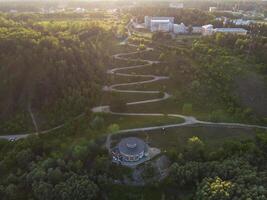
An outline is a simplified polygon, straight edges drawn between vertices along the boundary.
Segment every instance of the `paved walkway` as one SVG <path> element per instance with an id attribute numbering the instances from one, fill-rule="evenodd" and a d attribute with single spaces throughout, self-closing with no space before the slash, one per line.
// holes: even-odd
<path id="1" fill-rule="evenodd" d="M 127 56 L 148 51 L 153 51 L 153 48 L 147 48 L 141 51 L 136 51 L 128 53 L 120 53 L 113 55 L 114 59 L 130 61 L 141 61 L 145 63 L 143 64 L 125 67 L 115 68 L 107 71 L 108 74 L 112 74 L 118 76 L 136 77 L 145 78 L 150 78 L 149 80 L 115 84 L 108 86 L 104 86 L 103 90 L 111 92 L 129 93 L 152 94 L 158 94 L 162 91 L 156 90 L 138 90 L 118 89 L 118 87 L 124 86 L 128 86 L 144 84 L 150 83 L 163 80 L 169 79 L 169 77 L 165 76 L 148 75 L 138 74 L 133 74 L 127 73 L 127 70 L 146 67 L 151 66 L 155 63 L 161 63 L 158 61 L 149 60 L 141 59 L 137 59 L 127 58 Z M 223 127 L 249 128 L 259 128 L 267 130 L 267 126 L 253 125 L 238 123 L 218 123 L 205 121 L 201 121 L 197 119 L 193 116 L 189 116 L 178 114 L 167 114 L 167 116 L 174 117 L 178 117 L 184 119 L 184 123 L 167 125 L 142 128 L 129 129 L 120 131 L 118 132 L 122 133 L 138 131 L 152 130 L 164 128 L 178 127 L 182 126 L 195 125 Z M 166 114 L 158 113 L 126 113 L 112 112 L 108 104 L 104 106 L 99 106 L 92 109 L 93 112 L 100 112 L 107 113 L 115 115 L 130 116 L 166 116 Z M 172 96 L 165 91 L 162 98 L 151 99 L 142 101 L 127 102 L 126 105 L 147 104 L 162 101 L 168 99 Z M 137 47 L 136 45 L 132 44 L 127 44 L 131 46 Z M 129 31 L 129 24 L 128 29 Z"/>
<path id="2" fill-rule="evenodd" d="M 107 71 L 108 74 L 112 74 L 117 76 L 138 77 L 144 78 L 148 78 L 149 80 L 126 83 L 115 84 L 108 86 L 103 86 L 103 91 L 126 93 L 154 94 L 160 94 L 162 91 L 155 90 L 151 91 L 145 90 L 136 90 L 118 89 L 118 87 L 123 86 L 127 86 L 145 84 L 168 79 L 170 78 L 166 76 L 147 75 L 139 74 L 134 74 L 127 73 L 127 70 L 146 67 L 151 66 L 156 63 L 161 63 L 158 61 L 148 60 L 142 59 L 138 59 L 126 58 L 128 56 L 139 53 L 141 51 L 136 51 L 128 53 L 120 53 L 113 55 L 114 59 L 130 61 L 141 61 L 145 63 L 138 65 L 116 68 Z M 238 123 L 219 123 L 204 121 L 197 120 L 194 116 L 189 116 L 178 114 L 171 114 L 171 113 L 166 116 L 178 117 L 184 119 L 184 123 L 167 125 L 142 128 L 138 128 L 123 130 L 119 131 L 119 133 L 124 133 L 138 131 L 142 131 L 159 129 L 166 128 L 187 126 L 191 125 L 220 127 L 241 128 L 258 128 L 267 130 L 267 126 L 254 125 Z M 92 111 L 96 113 L 107 113 L 115 115 L 130 116 L 165 116 L 167 114 L 157 113 L 122 113 L 112 112 L 109 105 L 93 107 Z M 164 101 L 172 96 L 165 91 L 162 98 L 158 98 L 141 101 L 127 102 L 127 105 L 147 104 L 155 102 Z M 26 133 L 28 134 L 14 135 L 8 135 L 0 136 L 0 139 L 19 139 L 24 138 L 32 134 L 37 134 L 35 133 Z M 43 131 L 39 131 L 39 134 L 49 133 L 62 127 L 66 124 L 62 124 L 53 128 Z M 128 43 L 128 37 L 121 43 L 136 47 L 138 46 Z M 147 48 L 141 52 L 153 51 L 153 48 Z M 132 34 L 129 28 L 130 22 L 127 26 L 129 36 Z M 84 115 L 84 113 L 72 119 L 74 120 Z"/>

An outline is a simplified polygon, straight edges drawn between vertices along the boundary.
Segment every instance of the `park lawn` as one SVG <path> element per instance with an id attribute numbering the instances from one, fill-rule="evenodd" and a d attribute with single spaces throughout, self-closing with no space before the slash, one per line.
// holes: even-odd
<path id="1" fill-rule="evenodd" d="M 143 81 L 151 80 L 151 78 L 145 77 L 126 76 L 122 76 L 113 74 L 110 74 L 108 77 L 108 78 L 106 82 L 109 85 L 125 83 L 129 83 Z M 125 70 L 120 70 L 115 73 L 125 73 L 135 75 L 135 73 L 133 72 L 125 72 Z"/>
<path id="2" fill-rule="evenodd" d="M 134 31 L 133 35 L 137 37 L 145 38 L 146 39 L 151 40 L 153 35 L 153 33 L 149 31 L 141 31 L 143 32 L 139 31 Z"/>
<path id="3" fill-rule="evenodd" d="M 137 49 L 136 47 L 127 45 L 122 45 L 120 44 L 121 40 L 117 40 L 119 39 L 112 41 L 112 45 L 110 47 L 106 47 L 110 49 L 109 50 L 110 55 L 112 55 L 120 53 L 127 53 L 136 51 Z"/>
<path id="4" fill-rule="evenodd" d="M 125 103 L 129 102 L 133 102 L 140 101 L 149 100 L 159 98 L 159 94 L 143 94 L 129 93 L 125 93 L 121 92 L 123 93 L 115 93 L 116 97 L 118 97 L 121 101 Z M 102 96 L 100 103 L 102 105 L 110 105 L 112 102 L 112 100 L 114 93 L 110 92 L 105 92 Z"/>
<path id="5" fill-rule="evenodd" d="M 168 76 L 169 74 L 169 68 L 168 64 L 164 63 L 160 63 L 160 64 L 147 65 L 141 68 L 137 68 L 129 70 L 127 70 L 127 72 L 132 73 L 139 74 L 143 75 L 144 74 L 163 76 Z"/>
<path id="6" fill-rule="evenodd" d="M 115 143 L 124 137 L 135 136 L 144 139 L 150 146 L 160 148 L 162 152 L 166 152 L 170 151 L 174 149 L 178 150 L 185 146 L 188 139 L 194 136 L 199 137 L 209 149 L 213 149 L 220 148 L 227 141 L 241 141 L 251 139 L 255 136 L 256 130 L 252 129 L 219 127 L 215 127 L 205 126 L 201 127 L 196 125 L 197 126 L 185 127 L 178 127 L 170 128 L 163 130 L 157 130 L 142 132 L 137 132 L 125 134 L 117 134 L 112 137 L 113 143 Z"/>
<path id="7" fill-rule="evenodd" d="M 166 100 L 158 102 L 154 102 L 146 105 L 135 105 L 127 106 L 127 112 L 132 112 L 155 113 L 162 113 L 177 114 L 181 114 L 189 116 L 193 116 L 200 120 L 208 121 L 221 122 L 241 122 L 243 121 L 239 119 L 232 116 L 225 111 L 226 110 L 221 104 L 214 102 L 208 102 L 208 99 L 205 103 L 201 101 L 201 102 L 197 100 L 191 99 L 182 98 L 181 100 L 176 100 L 173 98 L 171 98 Z M 187 112 L 183 110 L 183 106 L 187 104 L 191 104 L 193 109 L 189 112 Z M 216 117 L 212 116 L 213 111 L 220 111 L 220 116 Z"/>
<path id="8" fill-rule="evenodd" d="M 104 118 L 106 128 L 107 127 L 111 124 L 118 124 L 120 128 L 120 130 L 136 128 L 140 128 L 153 126 L 157 126 L 171 124 L 177 124 L 182 123 L 185 121 L 183 119 L 175 117 L 159 116 L 123 116 L 107 114 L 102 115 Z"/>
<path id="9" fill-rule="evenodd" d="M 120 89 L 141 90 L 151 91 L 150 90 L 160 91 L 162 90 L 167 91 L 171 91 L 175 89 L 174 86 L 173 82 L 169 81 L 171 80 L 165 79 L 167 80 L 161 80 L 154 82 L 147 83 L 143 84 L 132 85 L 126 86 L 121 86 L 116 89 Z"/>
<path id="10" fill-rule="evenodd" d="M 161 52 L 158 50 L 156 49 L 152 51 L 148 51 L 137 53 L 127 56 L 127 58 L 136 59 L 152 60 L 158 61 L 157 60 L 159 59 Z"/>

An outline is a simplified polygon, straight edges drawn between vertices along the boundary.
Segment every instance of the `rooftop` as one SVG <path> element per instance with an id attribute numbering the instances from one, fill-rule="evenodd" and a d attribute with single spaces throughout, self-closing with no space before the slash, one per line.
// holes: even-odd
<path id="1" fill-rule="evenodd" d="M 215 31 L 224 32 L 247 32 L 247 30 L 242 28 L 216 28 Z"/>
<path id="2" fill-rule="evenodd" d="M 158 20 L 151 20 L 151 22 L 158 23 L 170 23 L 170 20 L 164 20 L 166 19 L 162 20 L 156 19 Z"/>
<path id="3" fill-rule="evenodd" d="M 202 28 L 207 29 L 212 29 L 213 27 L 213 25 L 211 24 L 206 25 L 202 26 Z"/>
<path id="4" fill-rule="evenodd" d="M 130 137 L 122 139 L 118 145 L 119 151 L 124 154 L 129 155 L 136 155 L 146 150 L 147 147 L 144 141 L 138 138 L 134 137 Z"/>

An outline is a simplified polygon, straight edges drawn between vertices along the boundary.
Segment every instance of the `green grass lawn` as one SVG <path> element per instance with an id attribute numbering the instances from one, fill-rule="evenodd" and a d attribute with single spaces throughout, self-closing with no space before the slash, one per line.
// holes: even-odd
<path id="1" fill-rule="evenodd" d="M 131 102 L 147 100 L 158 98 L 160 96 L 157 94 L 138 94 L 138 95 L 134 93 L 116 93 L 117 96 L 124 102 Z M 113 96 L 111 92 L 105 92 L 105 94 L 103 94 L 103 96 L 101 100 L 101 105 L 110 105 L 111 103 L 111 99 Z"/>
<path id="2" fill-rule="evenodd" d="M 121 130 L 125 129 L 138 128 L 153 126 L 156 126 L 169 124 L 182 123 L 184 120 L 180 118 L 163 116 L 123 116 L 106 114 L 104 115 L 103 116 L 105 121 L 105 125 L 107 126 L 111 124 L 115 123 L 119 125 Z"/>
<path id="3" fill-rule="evenodd" d="M 196 136 L 200 138 L 209 148 L 214 149 L 221 147 L 224 142 L 229 141 L 240 141 L 250 139 L 254 137 L 256 131 L 251 129 L 231 128 L 215 127 L 211 127 L 205 126 L 207 127 L 179 127 L 166 129 L 163 133 L 163 130 L 157 130 L 142 132 L 138 132 L 126 134 L 119 134 L 112 137 L 114 143 L 124 137 L 133 136 L 141 138 L 148 142 L 150 146 L 160 148 L 163 152 L 166 151 L 172 150 L 173 148 L 178 149 L 184 146 L 189 138 Z"/>

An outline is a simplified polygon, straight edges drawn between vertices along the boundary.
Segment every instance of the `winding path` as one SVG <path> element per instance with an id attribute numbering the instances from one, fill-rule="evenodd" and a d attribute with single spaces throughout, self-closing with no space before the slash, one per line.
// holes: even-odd
<path id="1" fill-rule="evenodd" d="M 115 59 L 129 61 L 141 61 L 145 63 L 143 64 L 106 70 L 108 74 L 112 74 L 118 76 L 130 77 L 147 78 L 148 80 L 126 83 L 114 84 L 110 86 L 104 86 L 102 91 L 111 92 L 128 93 L 151 94 L 159 94 L 162 92 L 157 90 L 149 91 L 120 89 L 116 89 L 121 86 L 128 86 L 144 84 L 150 83 L 163 80 L 169 79 L 169 77 L 165 76 L 148 75 L 123 73 L 123 71 L 151 66 L 154 64 L 161 63 L 158 61 L 147 60 L 141 59 L 135 59 L 125 58 L 127 56 L 148 51 L 153 51 L 153 48 L 147 48 L 141 51 L 136 51 L 128 53 L 121 53 L 111 56 Z M 167 128 L 187 126 L 206 126 L 219 127 L 242 128 L 258 128 L 267 130 L 267 126 L 253 125 L 238 123 L 218 123 L 205 121 L 201 121 L 197 119 L 193 116 L 189 116 L 178 114 L 167 114 L 167 116 L 171 117 L 175 117 L 184 119 L 183 123 L 149 127 L 141 128 L 127 129 L 119 131 L 118 133 L 125 133 L 139 131 L 146 131 Z M 161 113 L 124 113 L 112 112 L 109 105 L 104 106 L 100 106 L 92 108 L 92 111 L 96 113 L 107 113 L 115 115 L 128 116 L 166 116 L 166 114 Z M 163 97 L 141 101 L 127 102 L 127 106 L 135 105 L 140 104 L 147 104 L 155 102 L 164 101 L 172 96 L 165 91 Z M 14 135 L 14 134 L 0 136 L 0 139 L 15 140 L 21 139 L 33 134 L 37 134 L 37 132 L 33 133 L 19 134 Z M 52 132 L 65 126 L 65 123 L 50 129 L 38 132 L 38 134 L 44 134 Z M 84 112 L 72 119 L 74 120 L 78 119 L 84 115 Z M 131 36 L 131 34 L 128 23 L 128 35 Z M 125 41 L 121 42 L 122 44 L 126 44 L 128 40 L 128 37 Z M 130 44 L 126 45 L 137 47 L 136 45 Z M 105 145 L 110 146 L 109 142 Z"/>
<path id="2" fill-rule="evenodd" d="M 136 51 L 128 53 L 121 53 L 113 55 L 114 60 L 115 59 L 129 61 L 141 61 L 145 63 L 138 65 L 117 68 L 111 69 L 107 71 L 108 74 L 112 74 L 118 76 L 130 77 L 149 78 L 149 80 L 132 82 L 128 83 L 124 83 L 114 84 L 110 86 L 104 86 L 102 90 L 109 92 L 131 93 L 148 94 L 159 94 L 161 91 L 133 90 L 121 89 L 117 89 L 118 87 L 123 86 L 128 86 L 144 84 L 169 79 L 169 77 L 165 76 L 148 75 L 136 74 L 131 74 L 124 71 L 133 69 L 147 67 L 161 62 L 157 61 L 147 60 L 141 59 L 137 59 L 127 58 L 127 56 L 148 51 L 153 51 L 153 48 L 147 48 L 142 51 Z M 226 127 L 237 128 L 258 128 L 267 130 L 267 126 L 253 125 L 238 123 L 218 123 L 205 121 L 201 121 L 197 119 L 193 116 L 189 116 L 178 114 L 167 114 L 167 116 L 172 117 L 178 117 L 184 119 L 184 123 L 165 125 L 161 126 L 157 126 L 142 128 L 128 129 L 119 131 L 119 133 L 123 133 L 139 131 L 155 130 L 156 129 L 176 127 L 187 126 L 191 125 L 200 126 Z M 107 106 L 99 106 L 92 109 L 93 112 L 98 113 L 96 112 L 103 113 L 107 113 L 115 115 L 130 116 L 166 116 L 166 114 L 158 113 L 123 113 L 113 112 L 110 110 L 110 106 L 106 105 Z M 163 97 L 154 99 L 139 101 L 129 102 L 125 103 L 129 106 L 131 105 L 142 104 L 147 104 L 155 102 L 164 101 L 172 96 L 165 91 Z M 127 45 L 136 47 L 138 46 L 131 44 Z M 126 39 L 123 43 L 125 44 L 128 40 Z M 131 35 L 130 30 L 127 34 Z"/>

